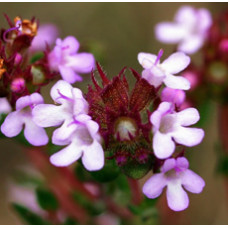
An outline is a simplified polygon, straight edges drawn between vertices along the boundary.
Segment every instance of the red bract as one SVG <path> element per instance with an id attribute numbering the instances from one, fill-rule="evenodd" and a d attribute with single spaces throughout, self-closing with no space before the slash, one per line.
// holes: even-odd
<path id="1" fill-rule="evenodd" d="M 94 73 L 92 73 L 92 80 L 95 87 L 89 86 L 87 97 L 87 100 L 89 104 L 89 113 L 95 121 L 99 123 L 100 127 L 100 132 L 105 141 L 107 151 L 111 151 L 111 155 L 115 158 L 119 166 L 127 165 L 133 161 L 137 163 L 145 163 L 149 161 L 152 153 L 151 149 L 151 140 L 149 135 L 151 131 L 151 126 L 148 120 L 147 113 L 147 109 L 156 96 L 156 89 L 152 86 L 134 70 L 130 69 L 136 80 L 134 87 L 130 92 L 128 82 L 125 76 L 125 68 L 116 76 L 111 80 L 109 80 L 98 63 L 97 66 L 98 72 L 102 81 L 103 86 L 99 85 L 95 78 Z M 143 150 L 143 154 L 139 152 Z"/>

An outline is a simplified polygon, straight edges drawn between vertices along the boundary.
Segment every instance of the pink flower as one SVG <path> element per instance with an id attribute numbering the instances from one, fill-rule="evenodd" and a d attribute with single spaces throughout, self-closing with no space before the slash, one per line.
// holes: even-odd
<path id="1" fill-rule="evenodd" d="M 83 73 L 90 73 L 95 66 L 95 61 L 93 55 L 89 53 L 77 53 L 78 50 L 80 45 L 76 38 L 75 39 L 73 36 L 69 36 L 62 40 L 58 38 L 56 41 L 56 45 L 52 51 L 48 56 L 50 69 L 59 72 L 64 80 L 70 83 L 74 83 L 77 81 L 81 81 L 82 79 L 80 75 L 78 74 Z"/>
<path id="2" fill-rule="evenodd" d="M 190 88 L 190 84 L 188 80 L 183 77 L 179 76 L 174 76 L 174 74 L 176 74 L 180 72 L 186 68 L 189 64 L 190 62 L 190 58 L 183 53 L 181 52 L 177 52 L 173 54 L 168 58 L 161 63 L 160 64 L 160 59 L 163 53 L 162 49 L 157 56 L 153 54 L 145 53 L 139 53 L 138 55 L 138 59 L 139 63 L 143 66 L 144 69 L 142 73 L 142 77 L 147 80 L 150 84 L 156 87 L 159 87 L 164 81 L 164 84 L 168 87 L 175 89 L 187 90 Z"/>
<path id="3" fill-rule="evenodd" d="M 47 44 L 50 45 L 52 45 L 55 41 L 58 36 L 59 32 L 57 27 L 55 25 L 51 24 L 46 24 L 39 26 L 37 34 L 33 39 L 31 45 L 29 49 L 31 52 L 40 51 L 44 51 L 45 49 Z"/>
<path id="4" fill-rule="evenodd" d="M 22 130 L 24 125 L 24 135 L 28 142 L 33 145 L 35 146 L 39 146 L 44 145 L 48 143 L 48 137 L 45 131 L 42 127 L 40 127 L 35 123 L 34 122 L 32 118 L 32 111 L 35 106 L 39 104 L 43 103 L 43 99 L 41 95 L 38 93 L 33 93 L 33 94 L 22 97 L 17 100 L 16 105 L 16 111 L 10 113 L 6 118 L 1 127 L 1 130 L 4 135 L 8 137 L 12 137 L 17 136 Z"/>
<path id="5" fill-rule="evenodd" d="M 6 97 L 2 97 L 1 99 L 0 97 L 0 114 L 4 114 L 2 113 L 6 114 L 10 113 L 12 109 L 11 106 L 8 101 Z"/>
<path id="6" fill-rule="evenodd" d="M 152 123 L 154 136 L 153 137 L 153 149 L 155 154 L 157 158 L 163 159 L 167 158 L 172 155 L 175 150 L 175 142 L 179 144 L 184 145 L 190 147 L 197 145 L 201 142 L 204 136 L 204 130 L 196 128 L 191 128 L 185 127 L 196 123 L 200 119 L 198 111 L 194 108 L 189 108 L 179 112 L 175 112 L 173 109 L 173 104 L 168 102 L 162 102 L 159 106 L 157 110 L 153 112 L 150 118 L 150 122 Z"/>
<path id="7" fill-rule="evenodd" d="M 196 9 L 190 6 L 182 6 L 178 11 L 174 18 L 174 22 L 163 22 L 158 24 L 155 29 L 155 33 L 158 40 L 165 43 L 178 44 L 178 51 L 184 52 L 188 54 L 192 54 L 199 50 L 203 46 L 204 42 L 207 37 L 207 33 L 212 23 L 211 13 L 207 10 L 202 8 L 200 9 Z"/>
<path id="8" fill-rule="evenodd" d="M 178 107 L 182 107 L 181 106 L 185 100 L 186 96 L 184 91 L 183 90 L 173 89 L 166 87 L 162 90 L 161 94 L 161 98 L 163 102 L 164 101 L 170 102 L 174 104 Z"/>
<path id="9" fill-rule="evenodd" d="M 98 170 L 102 168 L 104 164 L 104 154 L 103 149 L 100 143 L 101 139 L 99 132 L 99 125 L 94 121 L 91 118 L 88 114 L 88 103 L 84 98 L 82 92 L 78 88 L 74 88 L 68 83 L 66 81 L 60 80 L 51 88 L 51 97 L 59 105 L 45 104 L 41 104 L 36 106 L 33 111 L 33 119 L 40 127 L 62 126 L 53 132 L 52 139 L 53 144 L 60 145 L 68 145 L 66 147 L 50 157 L 51 163 L 57 166 L 65 166 L 69 165 L 82 157 L 82 162 L 87 170 Z"/>
<path id="10" fill-rule="evenodd" d="M 201 193 L 205 185 L 204 180 L 194 172 L 188 169 L 189 163 L 186 158 L 180 157 L 176 159 L 172 158 L 166 160 L 161 168 L 161 173 L 155 174 L 149 179 L 146 182 L 143 187 L 143 193 L 149 198 L 153 199 L 158 197 L 162 193 L 163 189 L 167 186 L 166 194 L 169 208 L 175 211 L 181 211 L 187 208 L 189 204 L 189 199 L 187 194 L 183 188 L 190 192 L 197 194 Z"/>

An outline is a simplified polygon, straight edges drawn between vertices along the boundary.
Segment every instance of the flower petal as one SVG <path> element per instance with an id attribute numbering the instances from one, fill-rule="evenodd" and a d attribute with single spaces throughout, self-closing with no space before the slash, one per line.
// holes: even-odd
<path id="1" fill-rule="evenodd" d="M 161 64 L 163 69 L 164 69 L 171 74 L 176 74 L 182 71 L 189 65 L 191 60 L 189 56 L 186 55 L 182 52 L 177 52 L 171 55 L 165 60 L 164 60 L 162 64 Z"/>
<path id="2" fill-rule="evenodd" d="M 95 139 L 94 142 L 89 146 L 85 146 L 83 150 L 82 161 L 83 164 L 86 169 L 90 171 L 94 171 L 102 169 L 104 165 L 104 152 L 102 147 L 99 142 L 98 143 Z"/>
<path id="3" fill-rule="evenodd" d="M 189 192 L 196 193 L 201 193 L 205 185 L 205 183 L 203 179 L 198 175 L 192 171 L 188 169 L 181 173 L 181 182 L 185 189 L 189 191 Z"/>
<path id="4" fill-rule="evenodd" d="M 187 126 L 192 125 L 198 122 L 200 118 L 198 110 L 194 108 L 188 108 L 184 110 L 177 113 L 176 114 L 176 119 L 179 123 L 179 124 L 183 126 Z"/>
<path id="5" fill-rule="evenodd" d="M 73 142 L 72 143 L 68 145 L 68 146 L 61 150 L 56 153 L 50 157 L 50 161 L 53 165 L 58 166 L 67 166 L 71 164 L 80 158 L 82 154 L 82 148 L 78 146 L 78 145 Z"/>
<path id="6" fill-rule="evenodd" d="M 210 27 L 212 24 L 212 18 L 211 13 L 206 9 L 202 8 L 198 10 L 198 23 L 199 21 L 198 27 L 199 25 L 199 30 L 202 32 L 207 32 L 207 31 Z"/>
<path id="7" fill-rule="evenodd" d="M 160 174 L 155 174 L 147 180 L 143 186 L 142 192 L 149 198 L 151 198 L 153 199 L 157 197 L 162 193 L 163 189 L 166 185 L 167 184 L 167 180 L 164 175 L 163 173 L 158 173 Z"/>
<path id="8" fill-rule="evenodd" d="M 149 84 L 155 86 L 153 87 L 157 87 L 161 85 L 165 77 L 164 73 L 156 67 L 154 67 L 152 68 L 143 70 L 142 73 L 142 78 L 144 78 Z"/>
<path id="9" fill-rule="evenodd" d="M 73 87 L 67 82 L 63 80 L 59 80 L 58 82 L 54 84 L 54 85 L 51 89 L 50 94 L 53 100 L 58 103 L 61 104 L 65 102 L 66 100 L 66 98 L 72 99 L 72 91 Z M 61 98 L 62 94 L 65 98 Z"/>
<path id="10" fill-rule="evenodd" d="M 172 140 L 171 136 L 167 134 L 162 134 L 158 131 L 154 134 L 153 143 L 153 148 L 155 156 L 160 159 L 164 159 L 169 157 L 170 156 L 171 156 L 175 149 L 175 144 Z"/>
<path id="11" fill-rule="evenodd" d="M 168 87 L 175 89 L 186 90 L 190 89 L 190 83 L 186 78 L 179 76 L 167 75 L 167 76 L 164 80 L 164 84 Z"/>
<path id="12" fill-rule="evenodd" d="M 16 110 L 20 110 L 28 106 L 37 105 L 35 104 L 40 104 L 44 103 L 43 98 L 39 93 L 33 93 L 33 94 L 21 97 L 16 101 Z"/>
<path id="13" fill-rule="evenodd" d="M 0 114 L 5 113 L 3 114 L 7 114 L 7 113 L 11 112 L 12 109 L 10 104 L 8 100 L 6 99 L 8 98 L 3 97 L 1 98 L 0 99 Z"/>
<path id="14" fill-rule="evenodd" d="M 38 105 L 32 110 L 33 120 L 38 126 L 42 127 L 46 127 L 57 126 L 61 124 L 64 121 L 65 117 L 65 116 L 62 110 L 62 108 L 63 107 L 50 104 L 42 104 Z"/>
<path id="15" fill-rule="evenodd" d="M 192 28 L 192 26 L 196 26 L 199 21 L 197 21 L 197 10 L 194 8 L 190 6 L 181 6 L 175 16 L 175 21 L 188 27 L 188 28 Z"/>
<path id="16" fill-rule="evenodd" d="M 173 158 L 169 158 L 171 159 L 166 159 L 162 167 L 161 166 L 161 171 L 164 173 L 174 168 L 175 168 L 176 164 L 176 160 Z"/>
<path id="17" fill-rule="evenodd" d="M 155 30 L 156 39 L 162 42 L 167 43 L 173 44 L 179 42 L 186 37 L 187 31 L 185 27 L 174 23 L 167 22 L 163 22 L 156 25 Z"/>
<path id="18" fill-rule="evenodd" d="M 49 140 L 45 130 L 41 127 L 37 126 L 32 120 L 32 116 L 31 118 L 27 117 L 25 120 L 25 124 L 24 135 L 28 142 L 33 145 L 36 146 L 40 146 L 45 145 L 47 144 Z"/>
<path id="19" fill-rule="evenodd" d="M 181 169 L 182 171 L 188 169 L 189 165 L 189 164 L 188 160 L 184 157 L 178 157 L 176 160 L 176 164 L 177 168 Z"/>
<path id="20" fill-rule="evenodd" d="M 157 56 L 153 54 L 148 53 L 144 53 L 142 52 L 140 53 L 139 53 L 137 58 L 138 58 L 139 63 L 141 64 L 143 68 L 147 69 L 152 67 L 154 64 L 157 58 Z"/>
<path id="21" fill-rule="evenodd" d="M 20 113 L 21 112 L 15 111 L 9 114 L 8 114 L 3 123 L 1 126 L 1 130 L 4 135 L 8 137 L 13 137 L 17 135 L 21 132 L 24 123 L 23 118 Z"/>
<path id="22" fill-rule="evenodd" d="M 175 211 L 181 211 L 187 208 L 189 204 L 189 199 L 187 194 L 183 189 L 181 186 L 181 185 L 180 181 L 170 181 L 167 186 L 167 192 L 166 192 L 168 204 L 169 208 Z"/>
<path id="23" fill-rule="evenodd" d="M 61 47 L 64 48 L 64 54 L 68 55 L 73 54 L 75 54 L 78 50 L 80 46 L 79 42 L 78 41 L 75 37 L 71 36 L 66 37 L 63 41 L 62 40 Z"/>
<path id="24" fill-rule="evenodd" d="M 193 35 L 186 37 L 188 38 L 182 41 L 184 42 L 181 42 L 178 46 L 178 51 L 181 51 L 186 53 L 187 54 L 193 54 L 199 50 L 203 45 L 204 41 L 204 35 L 203 37 L 200 33 L 199 35 L 197 34 L 198 35 Z"/>
<path id="25" fill-rule="evenodd" d="M 90 73 L 95 67 L 95 60 L 93 55 L 89 53 L 79 53 L 81 54 L 72 55 L 67 57 L 67 64 L 64 66 L 69 67 L 70 67 L 75 71 L 79 73 Z"/>
<path id="26" fill-rule="evenodd" d="M 82 81 L 82 77 L 74 72 L 74 70 L 70 67 L 68 67 L 61 65 L 60 64 L 59 69 L 60 73 L 63 79 L 67 82 L 72 84 L 76 82 L 77 81 Z"/>
<path id="27" fill-rule="evenodd" d="M 175 141 L 180 144 L 183 145 L 191 147 L 200 144 L 204 136 L 204 131 L 201 129 L 195 128 L 179 127 L 176 131 L 172 133 L 172 135 Z"/>

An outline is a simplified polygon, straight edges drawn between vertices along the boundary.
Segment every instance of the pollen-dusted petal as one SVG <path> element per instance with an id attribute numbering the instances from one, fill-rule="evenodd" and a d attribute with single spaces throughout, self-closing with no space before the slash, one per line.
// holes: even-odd
<path id="1" fill-rule="evenodd" d="M 60 95 L 66 96 L 64 97 L 72 99 L 72 89 L 73 87 L 67 82 L 63 80 L 58 80 L 60 81 L 57 81 L 51 89 L 50 94 L 53 100 L 58 103 L 62 104 L 62 101 L 63 103 L 65 99 L 60 97 L 62 96 Z"/>
<path id="2" fill-rule="evenodd" d="M 167 180 L 162 172 L 158 174 L 153 174 L 145 183 L 142 190 L 145 195 L 149 198 L 151 198 L 153 199 L 157 197 L 162 193 L 163 189 L 167 184 Z"/>
<path id="3" fill-rule="evenodd" d="M 157 39 L 162 42 L 167 43 L 177 43 L 181 41 L 186 35 L 186 30 L 184 27 L 174 23 L 167 22 L 163 22 L 156 25 L 155 30 L 155 34 Z"/>
<path id="4" fill-rule="evenodd" d="M 170 156 L 171 156 L 175 149 L 175 144 L 172 139 L 170 135 L 168 134 L 163 134 L 158 131 L 154 134 L 153 141 L 153 148 L 155 156 L 160 159 L 164 159 L 169 157 Z"/>
<path id="5" fill-rule="evenodd" d="M 188 146 L 190 147 L 198 145 L 202 140 L 204 136 L 204 131 L 202 129 L 186 127 L 179 127 L 176 131 L 172 133 L 172 136 L 176 142 L 182 145 Z"/>
<path id="6" fill-rule="evenodd" d="M 161 64 L 163 69 L 171 74 L 176 74 L 182 71 L 189 65 L 191 60 L 189 56 L 188 56 L 182 52 L 177 52 L 171 55 L 165 60 L 164 60 L 162 64 Z"/>
<path id="7" fill-rule="evenodd" d="M 180 51 L 184 52 L 188 54 L 192 54 L 199 50 L 203 45 L 204 41 L 204 37 L 201 35 L 196 34 L 198 35 L 193 35 L 189 36 L 178 45 L 178 51 Z"/>
<path id="8" fill-rule="evenodd" d="M 93 70 L 95 69 L 95 60 L 93 55 L 89 53 L 78 53 L 80 54 L 72 55 L 67 57 L 67 62 L 65 66 L 68 67 L 72 67 L 73 70 L 79 73 L 89 73 Z"/>
<path id="9" fill-rule="evenodd" d="M 180 181 L 178 180 L 176 181 L 170 181 L 168 182 L 166 196 L 167 194 L 167 200 L 169 208 L 175 211 L 181 211 L 187 208 L 189 204 L 189 199 L 187 194 L 182 187 Z"/>
<path id="10" fill-rule="evenodd" d="M 21 131 L 23 127 L 24 121 L 23 123 L 23 119 L 19 111 L 15 111 L 9 114 L 8 114 L 6 118 L 1 126 L 1 130 L 4 135 L 8 137 L 13 137 L 19 134 Z"/>
<path id="11" fill-rule="evenodd" d="M 41 127 L 37 126 L 32 120 L 32 116 L 31 118 L 26 118 L 25 121 L 24 135 L 28 142 L 33 145 L 36 146 L 40 146 L 45 145 L 47 144 L 49 140 L 45 130 Z"/>
<path id="12" fill-rule="evenodd" d="M 176 116 L 178 123 L 182 126 L 187 126 L 192 125 L 198 122 L 200 118 L 198 110 L 194 108 L 188 108 L 186 109 L 185 109 L 177 113 L 176 112 Z"/>
<path id="13" fill-rule="evenodd" d="M 74 54 L 78 51 L 78 50 L 80 46 L 79 42 L 78 41 L 75 37 L 71 36 L 66 37 L 62 42 L 61 44 L 63 51 L 64 49 L 64 54 L 69 54 L 67 55 Z"/>
<path id="14" fill-rule="evenodd" d="M 157 58 L 157 56 L 153 54 L 148 53 L 144 53 L 142 52 L 138 54 L 138 59 L 139 63 L 143 66 L 143 68 L 147 69 L 152 67 L 154 64 Z"/>
<path id="15" fill-rule="evenodd" d="M 66 66 L 60 65 L 59 68 L 60 73 L 63 79 L 67 82 L 72 84 L 76 82 L 77 81 L 82 81 L 82 77 L 76 73 L 75 72 L 72 68 Z"/>
<path id="16" fill-rule="evenodd" d="M 66 147 L 56 153 L 50 157 L 50 161 L 53 165 L 61 167 L 63 166 L 67 166 L 71 164 L 77 160 L 82 156 L 82 148 L 78 146 L 78 145 L 73 142 Z"/>
<path id="17" fill-rule="evenodd" d="M 168 87 L 175 89 L 186 90 L 190 89 L 190 82 L 185 78 L 181 76 L 179 76 L 167 75 L 167 76 L 164 80 L 164 84 Z"/>
<path id="18" fill-rule="evenodd" d="M 95 139 L 94 142 L 89 146 L 84 147 L 83 152 L 82 158 L 82 162 L 85 168 L 90 171 L 94 171 L 102 169 L 104 165 L 104 152 L 102 147 L 99 142 L 98 143 Z"/>
<path id="19" fill-rule="evenodd" d="M 35 106 L 33 110 L 32 109 L 33 120 L 38 126 L 42 127 L 46 127 L 57 126 L 61 124 L 64 121 L 65 117 L 64 113 L 61 106 L 58 106 L 50 104 L 42 104 Z"/>
<path id="20" fill-rule="evenodd" d="M 189 191 L 189 192 L 196 193 L 196 194 L 201 193 L 205 185 L 205 181 L 198 175 L 192 171 L 188 169 L 181 173 L 181 182 L 185 189 Z"/>

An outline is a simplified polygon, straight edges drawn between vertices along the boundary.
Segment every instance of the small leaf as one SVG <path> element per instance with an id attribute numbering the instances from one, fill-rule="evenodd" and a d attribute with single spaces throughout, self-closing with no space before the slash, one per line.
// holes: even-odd
<path id="1" fill-rule="evenodd" d="M 38 52 L 40 53 L 37 53 L 33 56 L 32 57 L 30 61 L 32 63 L 34 63 L 44 57 L 44 53 L 42 52 Z"/>
<path id="2" fill-rule="evenodd" d="M 12 204 L 13 208 L 27 224 L 32 225 L 49 225 L 51 224 L 47 221 L 46 221 L 38 215 L 31 211 L 27 208 L 21 205 L 14 203 Z"/>
<path id="3" fill-rule="evenodd" d="M 49 210 L 52 211 L 57 210 L 59 205 L 57 200 L 55 196 L 54 197 L 53 193 L 46 189 L 39 187 L 36 190 L 36 192 L 37 200 L 41 208 L 45 210 Z"/>

